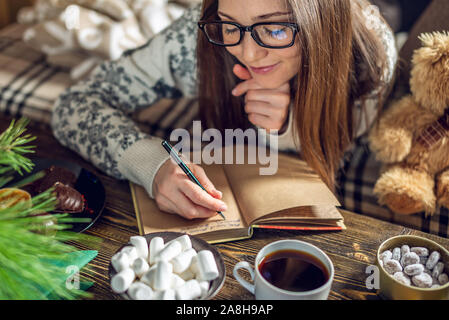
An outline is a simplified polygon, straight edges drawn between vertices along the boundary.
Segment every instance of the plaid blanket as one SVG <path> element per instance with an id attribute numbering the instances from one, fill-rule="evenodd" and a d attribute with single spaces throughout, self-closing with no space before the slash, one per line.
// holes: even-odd
<path id="1" fill-rule="evenodd" d="M 419 214 L 409 215 L 402 215 L 393 213 L 385 206 L 381 206 L 377 203 L 377 199 L 373 192 L 374 186 L 380 174 L 382 164 L 375 159 L 375 155 L 370 151 L 368 140 L 366 134 L 357 140 L 355 146 L 352 151 L 345 156 L 344 164 L 340 170 L 337 177 L 340 185 L 339 194 L 339 198 L 343 208 L 347 210 L 367 215 L 390 222 L 444 237 L 448 237 L 449 225 L 449 210 L 445 208 L 439 208 L 433 216 L 427 218 L 424 212 Z"/>
<path id="2" fill-rule="evenodd" d="M 0 112 L 18 117 L 23 115 L 42 123 L 49 123 L 53 104 L 57 97 L 73 83 L 67 70 L 50 66 L 46 62 L 45 56 L 41 53 L 32 49 L 21 41 L 21 35 L 25 28 L 20 25 L 12 25 L 0 31 Z M 448 237 L 449 227 L 449 211 L 442 207 L 433 217 L 426 217 L 424 213 L 407 216 L 394 214 L 388 208 L 378 205 L 377 200 L 372 191 L 379 174 L 381 165 L 370 151 L 366 136 L 362 136 L 356 142 L 355 148 L 345 156 L 343 165 L 338 174 L 339 187 L 339 199 L 344 209 L 423 231 L 444 237 Z M 141 122 L 140 127 L 151 134 L 159 136 L 166 136 L 162 119 L 156 122 L 154 117 L 147 117 L 144 110 L 136 119 Z M 194 100 L 190 101 L 183 100 L 179 101 L 161 101 L 161 105 L 169 103 L 170 109 L 176 109 L 186 103 L 198 103 Z M 154 106 L 152 110 L 158 109 Z"/>
<path id="3" fill-rule="evenodd" d="M 68 71 L 61 68 L 53 67 L 48 64 L 44 55 L 26 45 L 21 39 L 25 27 L 18 24 L 13 24 L 4 29 L 0 30 L 0 112 L 10 115 L 18 117 L 22 115 L 41 122 L 49 123 L 53 104 L 56 99 L 66 88 L 72 84 Z"/>

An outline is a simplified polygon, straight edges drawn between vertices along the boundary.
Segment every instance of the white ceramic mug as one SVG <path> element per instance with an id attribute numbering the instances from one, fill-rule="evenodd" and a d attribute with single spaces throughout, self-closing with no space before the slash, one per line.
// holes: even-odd
<path id="1" fill-rule="evenodd" d="M 281 240 L 269 244 L 262 248 L 257 255 L 255 261 L 255 269 L 253 269 L 249 263 L 245 261 L 238 262 L 233 269 L 233 274 L 236 280 L 246 289 L 256 296 L 256 300 L 327 300 L 334 277 L 334 267 L 328 256 L 321 250 L 315 246 L 299 240 Z M 319 259 L 327 269 L 329 278 L 325 284 L 313 290 L 297 292 L 285 290 L 275 286 L 267 281 L 260 273 L 259 266 L 264 257 L 272 253 L 281 250 L 295 250 L 307 253 Z M 238 270 L 243 268 L 248 271 L 254 284 L 247 282 L 238 274 Z"/>

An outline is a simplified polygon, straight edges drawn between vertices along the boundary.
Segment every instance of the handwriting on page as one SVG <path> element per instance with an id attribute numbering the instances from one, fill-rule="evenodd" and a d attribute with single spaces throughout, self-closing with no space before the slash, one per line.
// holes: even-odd
<path id="1" fill-rule="evenodd" d="M 234 228 L 241 227 L 242 224 L 240 219 L 233 219 L 235 220 L 217 221 L 195 226 L 190 226 L 184 227 L 180 229 L 180 232 L 195 234 L 203 233 L 224 229 Z"/>

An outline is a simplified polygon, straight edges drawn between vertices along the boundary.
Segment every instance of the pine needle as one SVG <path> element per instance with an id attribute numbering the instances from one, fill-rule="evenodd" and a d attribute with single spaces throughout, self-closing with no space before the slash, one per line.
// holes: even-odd
<path id="1" fill-rule="evenodd" d="M 68 276 L 65 267 L 59 266 L 70 264 L 70 257 L 69 253 L 79 251 L 75 247 L 67 244 L 68 241 L 94 247 L 99 246 L 99 239 L 95 237 L 64 231 L 70 227 L 69 223 L 85 222 L 85 219 L 74 218 L 67 214 L 43 214 L 54 210 L 58 202 L 52 188 L 32 198 L 31 204 L 24 202 L 20 202 L 11 207 L 0 209 L 0 299 L 50 299 L 48 293 L 51 292 L 51 297 L 57 297 L 61 299 L 72 299 L 91 296 L 82 290 L 70 289 L 65 286 L 65 280 Z M 0 135 L 0 188 L 11 180 L 11 175 L 15 172 L 30 172 L 34 165 L 24 154 L 33 152 L 34 146 L 24 146 L 36 139 L 29 135 L 24 135 L 26 126 L 29 121 L 23 118 L 17 122 L 13 120 L 7 130 Z M 58 224 L 51 224 L 55 218 Z M 27 184 L 33 179 L 26 179 Z"/>

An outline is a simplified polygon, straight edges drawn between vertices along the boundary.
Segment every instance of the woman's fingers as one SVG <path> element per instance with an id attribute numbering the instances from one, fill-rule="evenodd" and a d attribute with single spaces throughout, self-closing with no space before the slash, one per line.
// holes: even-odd
<path id="1" fill-rule="evenodd" d="M 164 212 L 174 214 L 178 214 L 178 210 L 176 205 L 169 199 L 163 195 L 162 194 L 158 194 L 155 198 L 156 203 L 159 209 Z"/>
<path id="2" fill-rule="evenodd" d="M 241 80 L 245 80 L 239 84 L 233 89 L 232 94 L 235 96 L 239 96 L 245 93 L 250 89 L 258 85 L 257 84 L 256 82 L 252 80 L 252 76 L 246 68 L 239 64 L 235 64 L 233 68 L 233 73 Z"/>
<path id="3" fill-rule="evenodd" d="M 195 166 L 190 169 L 192 170 L 194 174 L 202 185 L 207 191 L 212 196 L 217 199 L 221 199 L 222 197 L 222 193 L 216 189 L 212 182 L 210 180 L 207 176 L 203 168 L 199 166 Z"/>
<path id="4" fill-rule="evenodd" d="M 192 182 L 178 166 L 170 161 L 166 161 L 161 167 L 156 175 L 153 186 L 154 194 L 154 198 L 159 209 L 169 213 L 175 213 L 188 219 L 201 218 L 206 218 L 216 215 L 218 211 L 226 211 L 227 208 L 224 202 L 220 200 L 222 196 L 221 192 L 215 189 L 211 181 L 209 180 L 201 167 L 193 164 L 189 164 L 191 169 L 202 184 L 206 185 L 211 194 L 205 191 L 196 184 Z"/>
<path id="5" fill-rule="evenodd" d="M 176 208 L 176 212 L 185 218 L 189 220 L 199 218 L 208 218 L 216 215 L 217 213 L 216 211 L 208 209 L 200 205 L 198 205 L 193 202 L 182 192 L 176 192 L 172 200 L 171 201 Z"/>
<path id="6" fill-rule="evenodd" d="M 285 83 L 278 88 L 274 89 L 266 89 L 259 85 L 253 78 L 249 77 L 248 79 L 244 78 L 240 78 L 245 81 L 240 82 L 232 91 L 233 96 L 240 96 L 244 94 L 248 94 L 252 91 L 252 94 L 258 94 L 257 99 L 263 101 L 273 95 L 279 94 L 284 97 L 288 97 L 287 105 L 290 100 L 290 86 L 289 81 Z M 285 100 L 279 102 L 279 103 L 285 105 Z"/>
<path id="7" fill-rule="evenodd" d="M 255 80 L 251 79 L 249 80 L 247 80 L 240 83 L 232 90 L 232 94 L 235 96 L 240 96 L 244 94 L 249 90 L 255 90 L 262 89 L 262 88 Z"/>
<path id="8" fill-rule="evenodd" d="M 217 211 L 226 211 L 227 207 L 224 202 L 213 197 L 208 193 L 202 189 L 195 183 L 189 180 L 185 180 L 179 188 L 179 190 L 183 193 L 194 203 L 210 210 Z"/>
<path id="9" fill-rule="evenodd" d="M 176 214 L 181 216 L 189 220 L 199 218 L 208 218 L 213 216 L 218 213 L 215 211 L 209 210 L 199 206 L 190 201 L 182 192 L 177 192 L 177 194 L 173 196 L 172 200 L 162 195 L 158 196 L 158 206 L 161 211 L 172 214 Z"/>
<path id="10" fill-rule="evenodd" d="M 279 126 L 278 124 L 273 124 L 273 123 L 272 119 L 266 116 L 258 114 L 253 113 L 248 115 L 248 120 L 253 124 L 258 127 L 267 129 L 272 129 Z"/>
<path id="11" fill-rule="evenodd" d="M 245 111 L 248 115 L 248 120 L 253 124 L 269 131 L 274 130 L 281 130 L 285 123 L 288 117 L 289 107 L 291 99 L 290 85 L 289 81 L 274 89 L 267 89 L 260 86 L 251 76 L 248 70 L 244 67 L 238 64 L 236 64 L 233 69 L 234 74 L 240 79 L 244 80 L 235 87 L 231 93 L 235 96 L 240 96 L 245 95 L 244 99 L 245 103 Z"/>
<path id="12" fill-rule="evenodd" d="M 235 64 L 233 68 L 233 72 L 239 79 L 244 80 L 248 80 L 252 78 L 252 77 L 249 71 L 243 66 L 239 64 Z"/>
<path id="13" fill-rule="evenodd" d="M 245 99 L 245 103 L 252 101 L 261 101 L 266 102 L 277 108 L 285 108 L 289 104 L 290 100 L 290 95 L 287 93 L 281 91 L 275 90 L 262 89 L 256 90 L 251 89 L 246 92 Z"/>
<path id="14" fill-rule="evenodd" d="M 250 101 L 245 105 L 244 109 L 247 114 L 253 114 L 251 113 L 262 115 L 273 119 L 274 120 L 283 120 L 284 116 L 284 110 L 274 107 L 272 105 L 265 102 L 255 101 Z"/>

